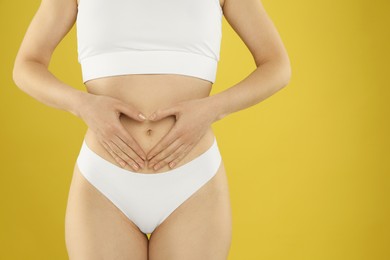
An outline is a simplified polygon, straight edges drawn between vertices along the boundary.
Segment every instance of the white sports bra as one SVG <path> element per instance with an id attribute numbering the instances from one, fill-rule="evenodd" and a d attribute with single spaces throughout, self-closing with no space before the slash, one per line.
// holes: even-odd
<path id="1" fill-rule="evenodd" d="M 217 67 L 220 55 L 220 45 L 222 37 L 222 18 L 223 12 L 218 0 L 80 0 L 76 22 L 77 34 L 78 61 L 81 65 L 83 82 L 93 79 L 109 76 L 131 74 L 178 74 L 197 77 L 214 83 L 216 77 Z"/>

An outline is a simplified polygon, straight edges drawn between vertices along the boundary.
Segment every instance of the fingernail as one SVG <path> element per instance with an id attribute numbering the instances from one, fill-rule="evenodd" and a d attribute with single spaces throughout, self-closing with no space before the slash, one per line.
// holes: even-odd
<path id="1" fill-rule="evenodd" d="M 144 165 L 142 162 L 138 162 L 138 163 L 140 166 L 141 169 L 142 167 L 143 169 Z"/>
<path id="2" fill-rule="evenodd" d="M 140 116 L 138 117 L 144 120 L 147 118 L 141 113 L 137 116 Z"/>
<path id="3" fill-rule="evenodd" d="M 175 163 L 173 162 L 172 163 L 171 161 L 170 166 L 172 169 L 175 165 Z"/>
<path id="4" fill-rule="evenodd" d="M 137 170 L 138 170 L 139 167 L 134 163 L 132 164 L 136 171 Z"/>
<path id="5" fill-rule="evenodd" d="M 119 162 L 122 167 L 125 167 L 125 163 L 121 161 L 122 162 Z"/>
<path id="6" fill-rule="evenodd" d="M 154 113 L 148 118 L 151 120 L 153 120 L 156 116 L 156 114 Z"/>
<path id="7" fill-rule="evenodd" d="M 159 167 L 157 166 L 159 165 L 155 165 L 154 168 L 154 170 L 158 170 Z"/>

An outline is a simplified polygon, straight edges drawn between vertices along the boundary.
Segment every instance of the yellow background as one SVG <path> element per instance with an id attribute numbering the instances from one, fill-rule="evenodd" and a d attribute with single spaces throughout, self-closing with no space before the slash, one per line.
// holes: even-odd
<path id="1" fill-rule="evenodd" d="M 291 58 L 293 72 L 290 85 L 257 105 L 230 115 L 213 125 L 228 174 L 233 212 L 233 237 L 229 260 L 339 260 L 390 260 L 389 187 L 390 132 L 389 113 L 390 88 L 388 78 L 390 54 L 389 1 L 358 1 L 354 0 L 336 1 L 276 1 L 264 0 L 263 4 L 277 27 Z M 83 121 L 69 113 L 45 106 L 18 89 L 12 81 L 12 69 L 15 56 L 28 25 L 41 1 L 0 0 L 0 92 L 0 142 L 1 147 L 0 182 L 0 259 L 67 259 L 64 238 L 64 219 L 68 192 L 73 168 L 86 127 Z M 224 18 L 221 54 L 217 78 L 212 94 L 222 91 L 242 80 L 256 67 L 247 48 Z M 49 69 L 59 79 L 80 90 L 85 90 L 81 80 L 81 71 L 77 59 L 75 25 L 55 51 Z"/>

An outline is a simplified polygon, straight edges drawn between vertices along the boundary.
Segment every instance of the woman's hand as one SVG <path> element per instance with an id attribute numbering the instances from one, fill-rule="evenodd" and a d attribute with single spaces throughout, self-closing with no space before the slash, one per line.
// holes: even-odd
<path id="1" fill-rule="evenodd" d="M 126 130 L 121 123 L 119 117 L 120 119 L 121 112 L 138 121 L 143 121 L 142 117 L 139 117 L 140 112 L 135 108 L 130 105 L 125 103 L 118 99 L 107 96 L 90 94 L 80 107 L 79 113 L 81 117 L 92 131 L 96 134 L 98 140 L 103 146 L 123 168 L 127 162 L 134 170 L 138 170 L 139 164 L 143 169 L 146 156 L 146 154 L 137 142 Z"/>
<path id="2" fill-rule="evenodd" d="M 167 164 L 172 168 L 183 158 L 188 154 L 206 132 L 209 127 L 216 120 L 216 115 L 210 109 L 209 99 L 206 98 L 196 99 L 180 102 L 170 107 L 163 109 L 159 109 L 153 113 L 148 119 L 152 121 L 157 121 L 170 115 L 174 115 L 176 119 L 175 125 L 171 129 L 149 152 L 147 156 L 149 161 L 148 166 L 153 167 L 155 171 Z"/>

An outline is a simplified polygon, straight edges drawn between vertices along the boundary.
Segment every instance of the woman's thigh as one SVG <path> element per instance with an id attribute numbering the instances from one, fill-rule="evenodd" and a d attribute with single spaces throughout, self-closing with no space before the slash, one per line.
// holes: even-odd
<path id="1" fill-rule="evenodd" d="M 221 160 L 221 164 L 215 176 L 175 210 L 151 235 L 149 243 L 149 259 L 152 260 L 196 260 L 200 259 L 205 260 L 227 260 L 231 243 L 232 227 L 231 209 L 227 178 L 223 162 Z"/>
<path id="2" fill-rule="evenodd" d="M 76 163 L 70 187 L 66 211 L 65 224 L 65 237 L 67 250 L 70 260 L 115 259 L 147 260 L 148 240 L 147 236 L 143 233 L 101 193 L 83 177 Z"/>

